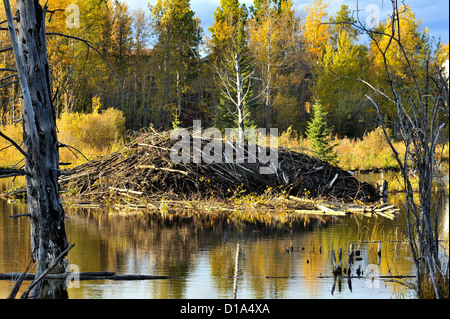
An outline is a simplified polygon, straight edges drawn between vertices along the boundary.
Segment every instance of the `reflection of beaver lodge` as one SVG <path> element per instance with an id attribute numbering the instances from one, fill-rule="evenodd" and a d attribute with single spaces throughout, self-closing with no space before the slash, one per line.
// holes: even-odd
<path id="1" fill-rule="evenodd" d="M 146 132 L 137 134 L 132 143 L 120 150 L 103 157 L 100 157 L 67 171 L 60 179 L 62 189 L 70 189 L 85 202 L 103 202 L 111 198 L 112 194 L 123 191 L 127 193 L 131 202 L 138 198 L 188 198 L 192 196 L 225 198 L 233 194 L 238 189 L 249 192 L 262 193 L 269 187 L 283 189 L 293 196 L 319 198 L 349 202 L 357 200 L 367 203 L 376 201 L 380 199 L 377 189 L 368 183 L 361 183 L 348 172 L 308 155 L 283 149 L 278 150 L 277 166 L 273 174 L 260 174 L 260 168 L 267 163 L 244 160 L 244 163 L 229 162 L 211 163 L 174 163 L 170 157 L 171 148 L 178 142 L 170 139 L 170 132 Z M 244 146 L 244 158 L 248 159 L 248 147 Z M 210 140 L 200 140 L 204 147 Z M 221 141 L 223 148 L 225 142 Z"/>

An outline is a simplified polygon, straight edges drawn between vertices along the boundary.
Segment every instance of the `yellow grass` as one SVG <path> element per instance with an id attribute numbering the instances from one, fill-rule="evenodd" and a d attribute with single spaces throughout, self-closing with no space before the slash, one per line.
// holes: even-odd
<path id="1" fill-rule="evenodd" d="M 87 161 L 83 156 L 87 156 L 88 160 L 100 155 L 105 155 L 118 149 L 124 145 L 125 120 L 121 111 L 110 108 L 100 113 L 95 110 L 91 114 L 71 113 L 63 113 L 57 121 L 58 139 L 61 143 L 72 146 L 72 148 L 60 148 L 60 162 L 72 163 L 71 167 Z M 10 167 L 16 165 L 19 167 L 23 164 L 23 157 L 21 153 L 13 147 L 4 139 L 0 139 L 0 149 L 4 149 L 0 153 L 0 167 Z M 23 139 L 22 134 L 22 124 L 16 124 L 14 125 L 5 125 L 0 127 L 1 131 L 6 135 L 14 140 L 17 144 L 21 144 Z M 83 153 L 82 155 L 73 148 Z"/>
<path id="2" fill-rule="evenodd" d="M 339 139 L 335 138 L 334 144 L 337 144 L 334 149 L 338 156 L 338 160 L 337 165 L 343 169 L 348 170 L 366 170 L 382 168 L 389 168 L 398 166 L 393 153 L 389 145 L 386 140 L 381 128 L 377 128 L 376 130 L 367 134 L 361 139 L 351 139 L 347 138 Z M 310 149 L 310 144 L 308 138 L 299 138 L 297 133 L 290 128 L 279 136 L 279 146 L 290 148 L 297 151 L 304 152 Z M 394 142 L 394 145 L 400 154 L 404 153 L 405 147 L 399 142 Z"/>

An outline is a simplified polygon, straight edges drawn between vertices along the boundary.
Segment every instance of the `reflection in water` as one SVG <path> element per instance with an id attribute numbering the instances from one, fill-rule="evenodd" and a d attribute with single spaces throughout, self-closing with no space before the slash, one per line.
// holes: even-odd
<path id="1" fill-rule="evenodd" d="M 69 298 L 232 298 L 235 289 L 237 298 L 369 298 L 387 298 L 407 292 L 403 286 L 385 285 L 368 289 L 364 278 L 352 280 L 352 287 L 340 282 L 332 296 L 331 290 L 334 283 L 331 268 L 330 250 L 342 247 L 345 252 L 352 241 L 362 257 L 353 267 L 365 269 L 370 263 L 379 266 L 381 274 L 398 274 L 409 275 L 412 271 L 412 263 L 406 259 L 407 246 L 402 240 L 402 223 L 364 217 L 313 219 L 296 225 L 290 230 L 271 229 L 261 225 L 229 225 L 226 218 L 212 220 L 200 215 L 193 218 L 176 218 L 170 221 L 151 214 L 135 213 L 122 214 L 112 211 L 80 209 L 69 210 L 67 228 L 69 241 L 77 243 L 69 255 L 70 262 L 76 265 L 80 271 L 113 271 L 122 273 L 178 276 L 182 279 L 124 282 L 102 281 L 82 281 L 79 288 L 69 288 Z M 29 241 L 28 228 L 25 220 L 17 222 L 8 218 L 11 209 L 18 210 L 17 205 L 6 205 L 2 200 L 3 208 L 1 227 L 1 252 L 0 272 L 19 271 L 19 264 L 26 265 L 29 254 Z M 2 281 L 0 285 L 0 297 L 7 297 L 12 283 Z M 390 240 L 383 243 L 384 254 L 381 259 L 376 256 L 376 240 Z M 235 274 L 237 245 L 239 245 L 239 266 L 238 279 Z"/>
<path id="2" fill-rule="evenodd" d="M 68 216 L 66 227 L 69 242 L 77 244 L 68 255 L 69 261 L 80 271 L 113 271 L 119 274 L 140 274 L 176 276 L 181 279 L 142 281 L 81 281 L 79 287 L 68 288 L 69 298 L 234 298 L 334 298 L 407 298 L 415 296 L 405 286 L 379 279 L 377 275 L 390 276 L 414 274 L 413 263 L 409 255 L 409 247 L 405 237 L 405 220 L 401 215 L 393 220 L 376 217 L 351 216 L 345 217 L 317 217 L 307 216 L 296 221 L 291 228 L 277 228 L 270 225 L 232 223 L 226 216 L 218 217 L 208 214 L 197 213 L 190 217 L 180 215 L 163 218 L 159 215 L 140 212 L 121 212 L 109 210 L 73 208 L 66 209 Z M 22 218 L 12 220 L 7 216 L 26 212 L 26 204 L 10 204 L 0 199 L 0 273 L 23 271 L 29 261 L 30 251 L 28 220 Z M 351 242 L 354 246 L 355 256 L 351 274 L 356 277 L 359 270 L 362 278 L 334 278 L 332 274 L 331 249 L 337 250 L 342 246 L 343 256 L 343 266 L 346 267 Z M 14 282 L 0 280 L 0 298 L 7 298 Z M 446 213 L 442 224 L 448 235 L 448 195 L 441 205 Z M 370 270 L 375 274 L 370 280 L 361 274 Z M 381 241 L 382 255 L 377 255 L 378 241 Z"/>

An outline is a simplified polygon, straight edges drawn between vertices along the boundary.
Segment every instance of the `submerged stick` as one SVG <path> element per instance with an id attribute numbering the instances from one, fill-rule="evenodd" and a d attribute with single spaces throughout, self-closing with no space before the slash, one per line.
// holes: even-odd
<path id="1" fill-rule="evenodd" d="M 113 280 L 117 281 L 124 280 L 122 281 L 145 280 L 170 279 L 177 279 L 181 277 L 168 276 L 164 275 L 151 275 L 129 274 L 116 274 L 113 272 L 79 272 L 81 273 L 65 272 L 67 273 L 55 274 L 48 274 L 45 276 L 45 280 L 65 280 L 69 277 L 78 278 L 76 279 L 81 281 L 96 280 Z M 18 273 L 2 273 L 0 276 L 0 280 L 10 280 L 18 275 L 23 275 L 23 281 L 35 280 L 35 274 L 31 273 L 22 274 Z"/>
<path id="2" fill-rule="evenodd" d="M 10 294 L 8 297 L 8 299 L 15 299 L 16 296 L 23 282 L 30 267 L 33 262 L 31 259 L 25 271 L 20 276 L 10 293 Z"/>

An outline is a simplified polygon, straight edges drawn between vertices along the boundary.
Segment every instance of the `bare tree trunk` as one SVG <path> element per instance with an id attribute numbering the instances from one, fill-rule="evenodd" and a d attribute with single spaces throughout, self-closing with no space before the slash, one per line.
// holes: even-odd
<path id="1" fill-rule="evenodd" d="M 23 117 L 24 129 L 23 133 L 26 157 L 25 168 L 26 173 L 28 210 L 30 215 L 31 243 L 32 257 L 37 263 L 37 276 L 43 273 L 52 263 L 67 247 L 67 242 L 64 221 L 64 212 L 59 193 L 58 179 L 59 169 L 59 156 L 55 114 L 51 96 L 51 85 L 46 43 L 45 20 L 46 7 L 42 8 L 38 0 L 17 0 L 17 8 L 16 17 L 18 33 L 16 39 L 14 24 L 8 0 L 4 0 L 5 10 L 7 15 L 11 40 L 13 44 L 23 97 Z M 53 269 L 53 273 L 65 272 L 67 260 L 63 260 Z M 40 297 L 42 289 L 42 282 L 33 289 L 31 296 Z"/>
<path id="2" fill-rule="evenodd" d="M 235 58 L 236 80 L 237 97 L 236 101 L 237 103 L 238 123 L 238 143 L 243 143 L 244 141 L 244 103 L 243 98 L 244 100 L 243 86 L 242 75 L 240 63 L 240 59 L 239 54 L 235 54 Z"/>
<path id="3" fill-rule="evenodd" d="M 449 99 L 440 89 L 438 79 L 432 79 L 436 75 L 431 75 L 429 62 L 433 59 L 429 56 L 423 57 L 425 69 L 413 69 L 410 62 L 411 57 L 406 53 L 401 37 L 399 9 L 397 0 L 391 0 L 392 6 L 392 13 L 390 19 L 391 30 L 384 32 L 369 30 L 364 26 L 357 26 L 368 35 L 376 45 L 384 61 L 384 67 L 392 95 L 392 98 L 363 80 L 359 80 L 367 84 L 379 94 L 394 103 L 397 109 L 397 120 L 400 134 L 406 150 L 403 161 L 386 132 L 382 111 L 376 102 L 370 96 L 366 96 L 376 108 L 384 133 L 397 161 L 404 179 L 406 197 L 405 201 L 409 243 L 416 266 L 417 276 L 417 285 L 419 297 L 422 293 L 421 276 L 430 278 L 433 286 L 436 299 L 441 297 L 438 279 L 447 276 L 440 260 L 438 241 L 439 234 L 438 229 L 439 209 L 432 207 L 432 189 L 433 177 L 437 170 L 435 159 L 436 148 L 446 123 L 439 122 L 439 113 L 449 107 L 444 104 Z M 381 49 L 378 45 L 378 39 L 380 35 L 389 39 L 389 44 L 394 43 L 398 46 L 400 53 L 399 57 L 406 63 L 408 76 L 414 83 L 412 87 L 407 90 L 395 84 L 392 78 L 392 74 L 388 66 L 387 50 L 391 47 Z M 412 175 L 415 171 L 418 177 L 419 187 L 419 201 L 415 200 L 412 185 Z M 418 81 L 420 74 L 425 76 L 420 85 Z M 432 96 L 431 92 L 439 92 Z M 439 68 L 436 73 L 440 73 Z"/>

